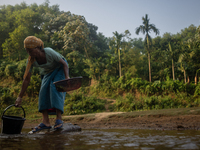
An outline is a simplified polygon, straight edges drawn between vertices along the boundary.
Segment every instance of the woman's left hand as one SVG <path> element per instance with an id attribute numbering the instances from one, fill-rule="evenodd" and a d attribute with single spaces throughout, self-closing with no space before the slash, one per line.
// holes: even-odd
<path id="1" fill-rule="evenodd" d="M 22 98 L 20 97 L 19 96 L 16 100 L 15 105 L 16 107 L 20 107 L 21 106 Z"/>

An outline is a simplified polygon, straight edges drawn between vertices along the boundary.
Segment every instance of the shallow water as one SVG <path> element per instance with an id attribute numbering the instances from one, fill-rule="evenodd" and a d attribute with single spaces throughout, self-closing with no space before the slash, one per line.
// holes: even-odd
<path id="1" fill-rule="evenodd" d="M 153 150 L 160 149 L 164 150 L 175 149 L 200 149 L 200 131 L 191 130 L 179 131 L 144 130 L 122 129 L 109 129 L 87 130 L 83 130 L 80 132 L 71 132 L 59 134 L 34 134 L 30 135 L 26 133 L 30 130 L 24 129 L 23 130 L 21 135 L 0 135 L 0 149 L 3 150 L 70 150 L 68 149 L 77 150 L 114 150 L 112 149 L 121 150 Z"/>

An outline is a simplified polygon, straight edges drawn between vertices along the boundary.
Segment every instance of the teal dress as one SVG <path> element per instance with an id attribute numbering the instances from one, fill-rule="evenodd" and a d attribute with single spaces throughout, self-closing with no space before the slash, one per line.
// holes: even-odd
<path id="1" fill-rule="evenodd" d="M 43 112 L 42 111 L 47 109 L 49 112 L 49 114 L 56 114 L 56 109 L 59 109 L 63 115 L 64 109 L 64 103 L 66 92 L 59 92 L 57 91 L 55 85 L 52 83 L 54 82 L 65 79 L 65 75 L 64 73 L 63 66 L 60 62 L 59 64 L 60 59 L 64 59 L 67 64 L 68 64 L 64 57 L 52 49 L 50 48 L 44 48 L 45 53 L 47 62 L 48 63 L 40 65 L 35 61 L 31 67 L 30 72 L 32 69 L 32 67 L 39 67 L 40 69 L 40 73 L 42 77 L 41 80 L 42 78 L 41 86 L 39 94 L 39 112 Z"/>

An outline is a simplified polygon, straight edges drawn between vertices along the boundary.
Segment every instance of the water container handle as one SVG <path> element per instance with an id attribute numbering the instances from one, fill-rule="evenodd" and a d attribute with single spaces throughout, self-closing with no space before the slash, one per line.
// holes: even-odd
<path id="1" fill-rule="evenodd" d="M 3 116 L 6 111 L 7 110 L 11 107 L 16 105 L 15 104 L 11 104 L 13 105 L 8 106 L 4 111 L 2 115 Z M 20 106 L 22 109 L 24 113 L 24 119 L 25 117 L 25 112 L 23 107 L 21 106 Z"/>

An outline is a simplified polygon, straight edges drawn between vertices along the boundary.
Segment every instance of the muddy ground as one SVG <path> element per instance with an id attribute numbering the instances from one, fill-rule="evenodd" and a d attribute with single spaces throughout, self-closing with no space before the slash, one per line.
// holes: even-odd
<path id="1" fill-rule="evenodd" d="M 63 116 L 63 121 L 66 123 L 78 124 L 82 129 L 110 129 L 108 128 L 117 129 L 147 129 L 170 130 L 200 130 L 200 107 L 195 107 L 197 108 L 190 108 L 168 109 L 159 110 L 141 111 L 137 111 L 125 113 L 123 112 L 107 112 L 90 114 L 80 115 Z M 41 119 L 27 119 L 24 124 L 24 128 L 30 128 L 35 126 L 43 120 Z M 51 117 L 51 124 L 53 125 L 55 120 L 56 119 Z"/>

